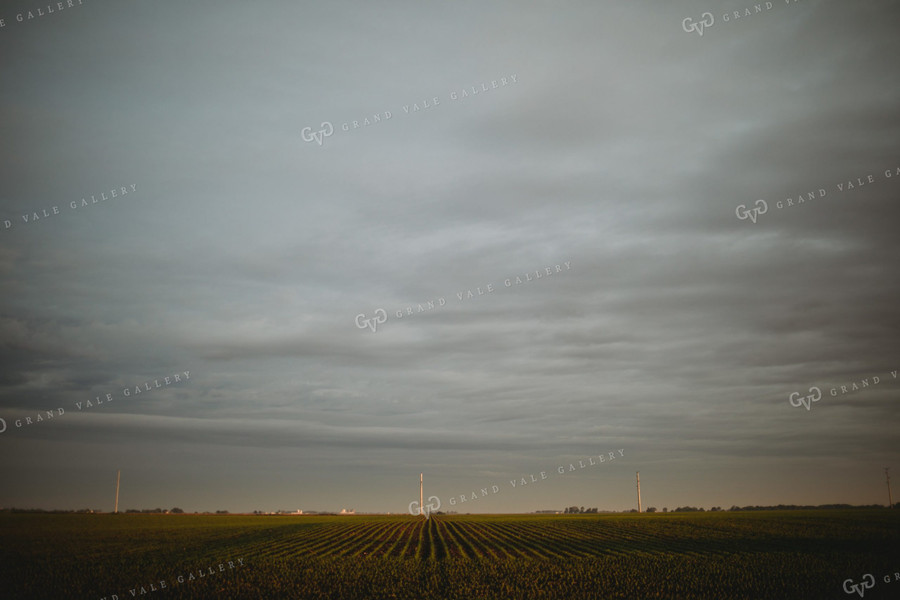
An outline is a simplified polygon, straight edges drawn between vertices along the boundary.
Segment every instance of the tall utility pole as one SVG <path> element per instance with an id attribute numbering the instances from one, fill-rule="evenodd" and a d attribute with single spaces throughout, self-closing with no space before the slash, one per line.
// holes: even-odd
<path id="1" fill-rule="evenodd" d="M 118 504 L 119 492 L 120 474 L 120 470 L 118 470 L 117 473 L 117 482 L 116 491 L 115 504 L 114 513 L 118 513 Z"/>
<path id="2" fill-rule="evenodd" d="M 638 513 L 642 512 L 641 500 L 640 489 L 640 483 L 639 472 L 636 472 L 637 484 L 637 491 L 638 509 Z"/>
<path id="3" fill-rule="evenodd" d="M 420 510 L 420 514 L 426 514 L 424 513 L 423 494 L 423 473 L 420 473 L 420 504 L 419 502 Z"/>
<path id="4" fill-rule="evenodd" d="M 887 487 L 888 488 L 889 500 L 889 508 L 892 508 L 892 497 L 891 493 L 890 480 L 888 470 L 889 472 L 889 467 L 885 467 L 884 471 L 885 471 Z"/>

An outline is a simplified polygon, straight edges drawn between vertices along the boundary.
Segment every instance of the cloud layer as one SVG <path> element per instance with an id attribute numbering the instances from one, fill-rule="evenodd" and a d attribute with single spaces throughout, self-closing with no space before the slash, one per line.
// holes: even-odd
<path id="1" fill-rule="evenodd" d="M 0 163 L 0 415 L 8 425 L 0 437 L 1 505 L 110 509 L 116 469 L 124 471 L 120 506 L 195 510 L 320 509 L 402 512 L 417 495 L 418 472 L 425 471 L 428 493 L 448 497 L 622 447 L 626 454 L 610 465 L 481 499 L 472 511 L 507 512 L 580 505 L 622 510 L 634 505 L 634 471 L 641 471 L 645 506 L 885 502 L 881 468 L 898 462 L 898 349 L 900 146 L 900 79 L 893 64 L 900 45 L 892 27 L 900 8 L 887 0 L 856 6 L 802 0 L 725 22 L 723 16 L 755 5 L 726 1 L 702 36 L 681 27 L 711 8 L 696 1 L 662 7 L 493 3 L 304 6 L 200 1 L 187 6 L 93 3 L 21 24 L 4 8 L 0 103 L 3 159 Z M 190 382 L 83 412 L 73 404 L 187 369 Z M 809 411 L 789 405 L 788 396 L 815 385 L 826 393 Z M 137 192 L 73 210 L 71 203 L 132 183 Z M 770 209 L 754 223 L 736 218 L 735 209 L 762 198 Z M 17 429 L 14 421 L 60 406 L 65 417 Z M 357 327 L 355 317 L 381 308 L 389 317 L 375 332 Z M 827 390 L 877 376 L 880 385 L 832 397 Z M 336 130 L 320 144 L 300 137 L 325 121 Z M 787 200 L 821 188 L 826 196 L 787 206 Z M 528 274 L 535 280 L 507 287 L 503 280 Z"/>

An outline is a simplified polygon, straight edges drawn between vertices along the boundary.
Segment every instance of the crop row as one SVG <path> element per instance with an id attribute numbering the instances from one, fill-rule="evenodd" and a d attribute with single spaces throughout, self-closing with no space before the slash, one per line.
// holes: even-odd
<path id="1" fill-rule="evenodd" d="M 592 518 L 527 518 L 484 519 L 456 516 L 434 516 L 427 520 L 416 517 L 399 517 L 394 520 L 352 520 L 324 522 L 316 526 L 286 531 L 277 538 L 258 541 L 247 550 L 262 557 L 281 558 L 294 556 L 415 558 L 429 560 L 489 558 L 494 559 L 562 559 L 600 557 L 670 555 L 674 553 L 690 557 L 728 556 L 740 551 L 779 552 L 815 551 L 819 535 L 812 524 L 790 528 L 780 522 L 768 527 L 761 520 L 752 532 L 715 523 L 699 523 L 695 520 L 659 519 L 654 522 L 596 517 Z M 841 550 L 864 550 L 869 542 L 844 539 Z"/>
<path id="2" fill-rule="evenodd" d="M 242 557 L 247 567 L 154 594 L 162 600 L 231 600 L 268 597 L 329 598 L 670 598 L 731 600 L 741 598 L 823 598 L 843 596 L 842 581 L 870 572 L 879 576 L 898 570 L 896 547 L 900 540 L 900 514 L 894 511 L 820 512 L 747 514 L 506 516 L 434 515 L 430 519 L 408 516 L 351 516 L 251 517 L 64 515 L 0 515 L 0 560 L 7 573 L 0 597 L 63 600 L 70 598 L 130 597 L 127 590 L 221 562 Z M 866 592 L 866 598 L 898 597 L 900 586 L 882 585 Z"/>

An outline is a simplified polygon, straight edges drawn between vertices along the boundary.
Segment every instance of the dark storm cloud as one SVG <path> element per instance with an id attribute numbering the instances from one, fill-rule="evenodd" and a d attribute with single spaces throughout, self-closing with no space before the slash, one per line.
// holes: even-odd
<path id="1" fill-rule="evenodd" d="M 725 23 L 722 15 L 754 4 L 690 2 L 662 7 L 535 4 L 402 5 L 193 3 L 189 6 L 92 3 L 49 19 L 0 30 L 0 53 L 17 58 L 3 65 L 0 219 L 0 417 L 8 421 L 62 406 L 64 417 L 0 433 L 0 466 L 16 486 L 0 504 L 78 506 L 106 501 L 83 488 L 65 502 L 43 482 L 72 471 L 97 477 L 117 469 L 162 482 L 132 489 L 135 506 L 175 505 L 172 479 L 198 509 L 248 510 L 298 504 L 326 509 L 362 493 L 359 510 L 405 510 L 407 479 L 423 470 L 434 490 L 447 494 L 617 448 L 627 448 L 621 464 L 562 480 L 558 497 L 550 487 L 482 499 L 478 511 L 531 510 L 601 495 L 607 508 L 630 507 L 635 469 L 657 486 L 654 504 L 879 502 L 863 473 L 896 457 L 897 385 L 888 373 L 900 366 L 896 227 L 900 178 L 884 172 L 900 166 L 895 20 L 898 8 L 889 2 L 843 5 L 803 0 Z M 78 412 L 74 403 L 188 369 L 190 384 Z M 68 202 L 133 182 L 138 193 L 75 211 Z M 507 289 L 503 281 L 567 261 L 571 270 Z M 787 396 L 815 385 L 825 393 L 809 410 L 791 407 Z M 682 30 L 682 20 L 710 10 L 717 20 L 702 36 Z M 390 318 L 375 333 L 356 327 L 354 317 L 383 308 Z M 327 121 L 338 130 L 321 145 L 301 139 L 301 130 Z M 876 375 L 884 380 L 876 387 L 834 397 L 827 390 Z M 736 218 L 735 209 L 761 198 L 770 208 L 756 223 Z M 340 125 L 386 111 L 391 119 L 344 132 Z M 827 196 L 782 209 L 776 203 L 821 188 Z M 445 305 L 398 319 L 396 311 L 440 298 Z M 25 224 L 21 215 L 56 205 L 64 212 Z M 799 493 L 791 484 L 799 467 L 817 478 Z M 402 107 L 438 96 L 441 104 L 407 114 Z M 871 174 L 876 182 L 841 192 L 836 186 Z M 453 101 L 450 94 L 484 84 L 490 90 Z M 300 493 L 281 474 L 287 469 L 304 483 Z M 755 487 L 734 480 L 736 466 Z M 490 86 L 515 73 L 516 84 Z"/>

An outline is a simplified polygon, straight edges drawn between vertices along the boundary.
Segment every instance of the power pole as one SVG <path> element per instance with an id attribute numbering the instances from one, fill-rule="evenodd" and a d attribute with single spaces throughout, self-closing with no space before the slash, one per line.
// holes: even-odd
<path id="1" fill-rule="evenodd" d="M 640 488 L 640 483 L 639 472 L 636 472 L 637 480 L 637 492 L 638 508 L 638 512 L 641 513 L 642 511 L 641 501 Z"/>
<path id="2" fill-rule="evenodd" d="M 889 508 L 893 508 L 892 503 L 892 499 L 890 483 L 889 472 L 889 467 L 885 467 L 884 471 L 885 471 L 887 487 L 888 488 L 889 500 Z"/>
<path id="3" fill-rule="evenodd" d="M 120 474 L 120 470 L 118 470 L 117 473 L 117 482 L 116 491 L 115 504 L 114 513 L 118 514 L 118 504 L 119 492 Z"/>
<path id="4" fill-rule="evenodd" d="M 420 473 L 420 504 L 419 502 L 420 510 L 420 514 L 425 514 L 423 500 L 424 502 L 423 493 L 423 473 Z"/>

